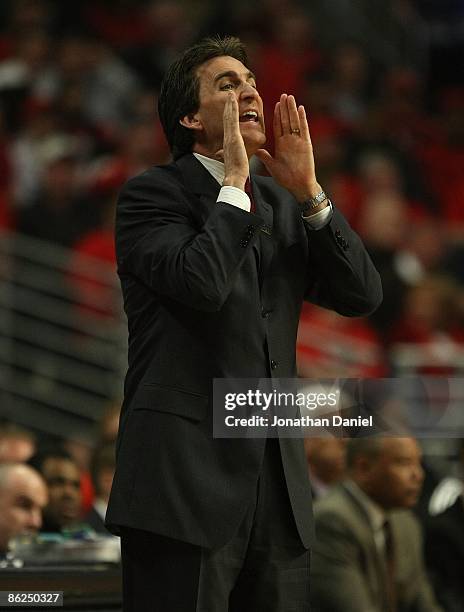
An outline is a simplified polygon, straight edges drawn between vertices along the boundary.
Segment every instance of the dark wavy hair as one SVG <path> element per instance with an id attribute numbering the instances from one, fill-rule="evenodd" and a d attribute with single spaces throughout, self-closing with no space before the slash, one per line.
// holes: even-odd
<path id="1" fill-rule="evenodd" d="M 160 120 L 174 159 L 177 159 L 186 153 L 191 152 L 195 139 L 193 131 L 181 125 L 179 121 L 185 116 L 198 110 L 199 106 L 199 79 L 197 75 L 198 68 L 207 61 L 215 57 L 228 56 L 235 58 L 247 66 L 248 60 L 244 45 L 237 37 L 229 36 L 221 37 L 207 37 L 187 49 L 180 58 L 171 65 L 164 76 L 158 102 L 158 111 Z"/>

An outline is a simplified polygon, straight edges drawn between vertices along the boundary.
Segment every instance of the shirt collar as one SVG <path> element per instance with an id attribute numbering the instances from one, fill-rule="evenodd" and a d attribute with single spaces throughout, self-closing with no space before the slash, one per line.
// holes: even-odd
<path id="1" fill-rule="evenodd" d="M 386 519 L 386 514 L 382 508 L 376 503 L 353 481 L 349 480 L 345 484 L 349 490 L 366 512 L 374 532 L 379 531 L 382 529 Z"/>
<path id="2" fill-rule="evenodd" d="M 103 500 L 99 498 L 96 498 L 93 505 L 93 508 L 102 519 L 105 520 L 105 518 L 107 507 L 107 503 Z"/>
<path id="3" fill-rule="evenodd" d="M 225 170 L 224 163 L 214 159 L 205 156 L 194 152 L 193 154 L 196 158 L 206 169 L 221 186 L 224 180 L 225 174 Z"/>

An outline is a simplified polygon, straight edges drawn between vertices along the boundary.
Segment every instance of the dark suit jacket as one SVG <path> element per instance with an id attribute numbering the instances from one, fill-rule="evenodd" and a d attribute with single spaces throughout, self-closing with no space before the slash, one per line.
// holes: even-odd
<path id="1" fill-rule="evenodd" d="M 324 497 L 315 503 L 316 541 L 312 552 L 311 575 L 312 611 L 317 612 L 388 612 L 387 579 L 387 570 L 385 558 L 378 551 L 367 515 L 359 502 L 343 484 L 335 487 Z M 421 534 L 418 522 L 411 511 L 399 510 L 388 513 L 394 541 L 398 612 L 438 612 L 442 610 L 436 601 L 425 572 Z"/>
<path id="2" fill-rule="evenodd" d="M 129 329 L 129 362 L 117 449 L 117 466 L 106 521 L 115 533 L 119 526 L 135 527 L 207 547 L 218 547 L 232 538 L 255 495 L 264 448 L 265 439 L 215 439 L 212 435 L 212 378 L 295 377 L 295 343 L 301 305 L 304 297 L 348 315 L 362 315 L 374 310 L 381 300 L 381 282 L 360 240 L 336 209 L 331 223 L 319 231 L 308 231 L 293 197 L 270 178 L 252 177 L 256 214 L 216 201 L 220 186 L 191 153 L 166 166 L 154 167 L 127 183 L 118 201 L 116 225 L 117 259 Z M 302 440 L 280 439 L 280 445 L 285 475 L 296 523 L 303 543 L 308 546 L 312 538 L 311 502 Z"/>
<path id="3" fill-rule="evenodd" d="M 426 560 L 434 582 L 437 595 L 446 610 L 452 612 L 463 611 L 464 605 L 464 498 L 459 495 L 454 504 L 438 515 L 429 518 L 426 524 Z"/>

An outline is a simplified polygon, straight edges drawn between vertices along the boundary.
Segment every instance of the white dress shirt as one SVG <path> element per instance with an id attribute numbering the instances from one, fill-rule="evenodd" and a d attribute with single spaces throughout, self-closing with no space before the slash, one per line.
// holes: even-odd
<path id="1" fill-rule="evenodd" d="M 231 186 L 222 186 L 217 199 L 218 202 L 224 202 L 250 212 L 251 208 L 251 204 L 249 196 L 241 189 Z M 225 171 L 224 164 L 217 160 L 202 155 L 197 153 L 192 153 L 198 160 L 208 171 L 221 186 L 225 176 Z M 302 217 L 311 229 L 316 230 L 320 229 L 326 225 L 330 220 L 332 216 L 332 205 L 329 199 L 329 205 L 316 213 L 308 217 Z"/>

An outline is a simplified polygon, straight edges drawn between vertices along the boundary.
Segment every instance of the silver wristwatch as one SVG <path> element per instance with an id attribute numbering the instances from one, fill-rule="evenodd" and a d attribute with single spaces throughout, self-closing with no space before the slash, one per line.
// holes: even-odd
<path id="1" fill-rule="evenodd" d="M 300 204 L 301 211 L 303 216 L 305 216 L 307 212 L 312 210 L 317 207 L 323 202 L 329 198 L 322 189 L 317 195 L 305 201 Z"/>

